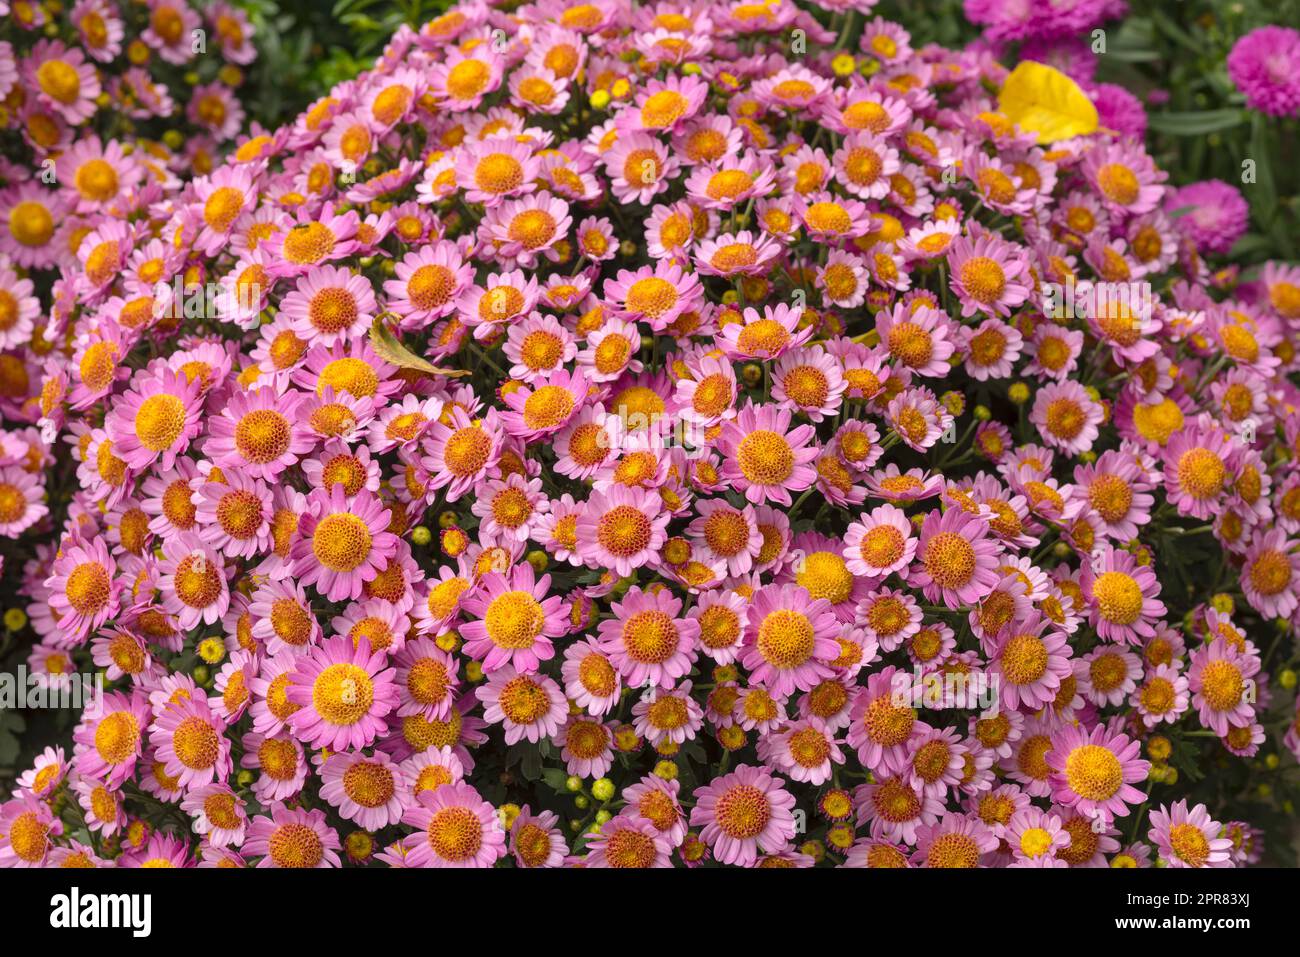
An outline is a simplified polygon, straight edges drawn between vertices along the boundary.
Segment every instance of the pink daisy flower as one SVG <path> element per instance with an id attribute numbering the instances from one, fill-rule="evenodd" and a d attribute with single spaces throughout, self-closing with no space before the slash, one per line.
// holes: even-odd
<path id="1" fill-rule="evenodd" d="M 1255 535 L 1247 551 L 1240 578 L 1242 590 L 1251 606 L 1264 618 L 1289 618 L 1300 605 L 1300 544 L 1290 538 L 1283 529 L 1276 527 Z"/>
<path id="2" fill-rule="evenodd" d="M 410 799 L 405 776 L 389 756 L 380 750 L 369 756 L 359 750 L 329 756 L 320 772 L 320 795 L 345 818 L 370 832 L 399 823 L 402 819 Z"/>
<path id="3" fill-rule="evenodd" d="M 1137 644 L 1155 634 L 1154 626 L 1166 613 L 1166 606 L 1158 598 L 1162 586 L 1149 566 L 1140 566 L 1130 553 L 1107 546 L 1094 554 L 1092 561 L 1084 567 L 1078 584 L 1087 603 L 1090 622 L 1104 640 Z"/>
<path id="4" fill-rule="evenodd" d="M 903 572 L 910 564 L 916 552 L 918 542 L 913 535 L 913 526 L 903 511 L 895 506 L 886 504 L 877 507 L 849 525 L 845 535 L 844 556 L 848 570 L 855 575 L 878 579 L 882 579 L 895 572 Z"/>
<path id="5" fill-rule="evenodd" d="M 611 868 L 630 869 L 667 868 L 672 866 L 671 859 L 672 848 L 667 838 L 656 829 L 653 823 L 638 816 L 624 813 L 606 822 L 588 843 L 588 852 L 583 864 L 589 868 Z"/>
<path id="6" fill-rule="evenodd" d="M 1123 734 L 1114 734 L 1098 725 L 1089 732 L 1080 727 L 1067 725 L 1053 735 L 1051 748 L 1043 757 L 1051 770 L 1052 800 L 1089 816 L 1128 816 L 1130 806 L 1142 803 L 1147 796 L 1133 785 L 1146 780 L 1151 763 L 1140 758 L 1141 743 Z"/>
<path id="7" fill-rule="evenodd" d="M 598 717 L 608 714 L 618 702 L 622 686 L 619 673 L 607 655 L 601 651 L 597 642 L 591 638 L 584 638 L 568 646 L 565 651 L 561 670 L 565 693 L 578 707 L 585 708 L 589 714 Z"/>
<path id="8" fill-rule="evenodd" d="M 612 747 L 612 734 L 609 728 L 599 720 L 581 715 L 569 715 L 554 742 L 561 748 L 561 757 L 566 763 L 566 769 L 569 774 L 584 777 L 600 778 L 606 775 L 614 764 L 614 753 Z"/>
<path id="9" fill-rule="evenodd" d="M 252 477 L 273 481 L 286 468 L 292 465 L 313 446 L 314 441 L 303 424 L 301 412 L 307 397 L 297 392 L 279 394 L 272 388 L 263 388 L 250 392 L 235 392 L 220 414 L 208 420 L 209 436 L 203 450 L 219 467 L 244 470 Z"/>
<path id="10" fill-rule="evenodd" d="M 121 584 L 116 578 L 117 567 L 103 539 L 97 536 L 88 542 L 79 538 L 67 539 L 52 567 L 51 574 L 44 584 L 49 591 L 49 607 L 56 616 L 61 643 L 67 645 L 82 644 L 89 635 L 118 613 Z"/>
<path id="11" fill-rule="evenodd" d="M 1189 810 L 1185 799 L 1171 805 L 1163 805 L 1151 811 L 1148 838 L 1157 848 L 1160 858 L 1173 868 L 1234 867 L 1232 859 L 1233 839 L 1221 836 L 1223 828 L 1219 822 L 1212 820 L 1206 806 L 1199 803 Z"/>
<path id="12" fill-rule="evenodd" d="M 337 852 L 341 847 L 337 833 L 327 824 L 325 812 L 318 809 L 290 808 L 278 803 L 271 806 L 269 816 L 254 817 L 248 827 L 246 839 L 240 849 L 242 854 L 250 858 L 261 857 L 256 866 L 260 868 L 318 868 L 341 867 L 341 860 Z"/>
<path id="13" fill-rule="evenodd" d="M 541 663 L 555 656 L 552 640 L 568 632 L 561 613 L 562 597 L 549 594 L 552 578 L 547 574 L 538 579 L 531 565 L 523 562 L 505 573 L 491 572 L 484 576 L 472 593 L 461 599 L 462 613 L 471 619 L 460 624 L 459 631 L 465 642 L 464 653 L 482 662 L 484 672 L 491 673 L 509 666 L 526 673 L 536 671 Z"/>
<path id="14" fill-rule="evenodd" d="M 175 779 L 178 786 L 186 791 L 212 783 L 224 784 L 231 771 L 230 740 L 226 735 L 226 722 L 209 707 L 206 698 L 192 697 L 168 706 L 155 720 L 150 731 L 150 740 L 168 776 Z"/>
<path id="15" fill-rule="evenodd" d="M 813 426 L 801 425 L 791 429 L 792 411 L 786 407 L 770 404 L 756 406 L 751 402 L 739 411 L 736 418 L 723 423 L 717 447 L 724 460 L 720 477 L 753 504 L 761 504 L 769 500 L 786 506 L 792 505 L 790 491 L 800 492 L 812 486 L 816 473 L 809 463 L 819 455 Z"/>
<path id="16" fill-rule="evenodd" d="M 957 349 L 949 337 L 953 334 L 951 320 L 943 313 L 920 302 L 914 304 L 896 303 L 891 310 L 881 310 L 876 313 L 876 329 L 881 343 L 887 350 L 890 358 L 915 375 L 932 378 L 948 375 L 950 367 L 949 360 Z"/>
<path id="17" fill-rule="evenodd" d="M 751 680 L 778 695 L 789 695 L 795 690 L 807 691 L 821 680 L 833 676 L 833 671 L 826 663 L 839 655 L 838 624 L 833 609 L 825 599 L 812 599 L 804 588 L 788 584 L 761 588 L 755 592 L 747 611 L 747 625 L 741 662 L 750 672 Z"/>
<path id="18" fill-rule="evenodd" d="M 518 672 L 512 665 L 505 665 L 491 673 L 475 693 L 484 706 L 484 718 L 491 724 L 504 724 L 504 738 L 507 744 L 515 744 L 522 739 L 534 744 L 543 739 L 557 735 L 566 718 L 567 700 L 560 688 L 552 679 L 543 674 Z"/>
<path id="19" fill-rule="evenodd" d="M 909 574 L 909 584 L 921 588 L 929 601 L 940 601 L 953 610 L 976 602 L 995 588 L 1000 578 L 997 569 L 1002 548 L 999 542 L 990 536 L 988 524 L 983 520 L 960 509 L 951 509 L 945 513 L 930 512 L 921 527 L 917 551 L 917 562 Z"/>
<path id="20" fill-rule="evenodd" d="M 119 692 L 106 692 L 101 712 L 95 716 L 85 712 L 73 736 L 76 751 L 74 761 L 77 773 L 81 776 L 103 782 L 107 788 L 116 789 L 133 774 L 144 747 L 144 733 L 151 721 L 147 698 L 136 690 L 129 695 Z"/>
<path id="21" fill-rule="evenodd" d="M 404 329 L 426 328 L 434 321 L 449 315 L 458 308 L 458 298 L 472 286 L 474 278 L 473 266 L 465 262 L 460 249 L 454 242 L 440 241 L 409 253 L 396 265 L 394 279 L 386 281 L 383 286 L 387 309 L 401 317 L 400 327 Z"/>
<path id="22" fill-rule="evenodd" d="M 588 567 L 607 568 L 620 577 L 630 575 L 633 570 L 657 559 L 658 554 L 666 539 L 666 526 L 671 516 L 663 509 L 660 497 L 638 487 L 613 485 L 603 492 L 593 492 L 575 525 L 575 536 L 579 555 Z"/>
<path id="23" fill-rule="evenodd" d="M 1193 652 L 1188 676 L 1188 687 L 1193 695 L 1192 702 L 1197 708 L 1201 723 L 1221 736 L 1227 735 L 1230 725 L 1245 726 L 1253 720 L 1255 713 L 1255 676 L 1261 672 L 1261 662 L 1256 654 L 1238 647 L 1219 637 Z"/>
<path id="24" fill-rule="evenodd" d="M 377 307 L 373 291 L 367 279 L 344 268 L 325 265 L 315 267 L 298 279 L 294 290 L 288 293 L 281 302 L 280 310 L 292 323 L 291 327 L 301 341 L 329 345 L 365 334 L 374 320 Z"/>
<path id="25" fill-rule="evenodd" d="M 508 433 L 528 441 L 551 435 L 563 429 L 582 408 L 588 397 L 588 383 L 582 372 L 572 372 L 561 368 L 545 376 L 540 376 L 531 383 L 507 394 L 503 399 L 510 410 L 501 414 L 501 421 Z"/>
<path id="26" fill-rule="evenodd" d="M 916 851 L 912 857 L 912 864 L 930 868 L 979 868 L 982 857 L 997 848 L 998 842 L 991 829 L 980 820 L 945 811 L 939 822 L 918 828 Z"/>
<path id="27" fill-rule="evenodd" d="M 515 819 L 510 830 L 509 850 L 520 868 L 556 868 L 563 865 L 568 849 L 563 835 L 557 826 L 558 818 L 554 812 L 542 811 L 534 815 L 526 804 Z"/>
<path id="28" fill-rule="evenodd" d="M 398 705 L 399 693 L 385 654 L 381 652 L 372 653 L 366 640 L 355 646 L 345 637 L 329 638 L 297 658 L 286 694 L 289 701 L 300 706 L 287 720 L 295 736 L 310 746 L 339 750 L 369 746 L 384 729 L 384 717 Z"/>
<path id="29" fill-rule="evenodd" d="M 1013 308 L 1025 302 L 1029 298 L 1028 261 L 1022 248 L 990 232 L 981 231 L 977 234 L 958 238 L 950 245 L 947 256 L 951 289 L 962 301 L 962 317 L 969 317 L 980 311 L 993 316 L 1007 316 Z"/>
<path id="30" fill-rule="evenodd" d="M 1037 861 L 1054 858 L 1057 849 L 1068 847 L 1072 840 L 1070 833 L 1063 828 L 1060 817 L 1038 808 L 1030 807 L 1015 812 L 1007 823 L 1004 838 L 1016 861 L 1031 864 Z M 1060 860 L 1060 866 L 1065 866 L 1065 862 Z"/>
<path id="31" fill-rule="evenodd" d="M 1102 405 L 1093 399 L 1079 382 L 1068 379 L 1062 382 L 1050 382 L 1038 391 L 1029 418 L 1047 444 L 1072 456 L 1090 450 L 1099 435 L 1099 427 L 1106 416 Z"/>
<path id="32" fill-rule="evenodd" d="M 683 603 L 666 590 L 646 592 L 634 585 L 622 600 L 611 603 L 612 618 L 602 621 L 598 627 L 599 647 L 630 687 L 655 686 L 669 688 L 689 672 L 695 657 L 695 645 L 700 633 L 699 620 L 680 617 Z"/>
<path id="33" fill-rule="evenodd" d="M 348 499 L 340 485 L 333 485 L 327 490 L 318 488 L 308 496 L 308 511 L 299 520 L 299 535 L 291 549 L 293 572 L 303 585 L 314 585 L 319 593 L 331 601 L 360 598 L 364 584 L 375 579 L 381 568 L 396 553 L 397 537 L 388 531 L 391 518 L 389 510 L 378 496 L 363 489 L 354 498 Z"/>
<path id="34" fill-rule="evenodd" d="M 794 796 L 763 768 L 741 764 L 734 772 L 716 778 L 695 791 L 696 805 L 691 811 L 690 824 L 701 827 L 701 838 L 708 844 L 717 860 L 722 863 L 748 867 L 755 863 L 760 849 L 766 854 L 785 850 L 795 835 Z"/>

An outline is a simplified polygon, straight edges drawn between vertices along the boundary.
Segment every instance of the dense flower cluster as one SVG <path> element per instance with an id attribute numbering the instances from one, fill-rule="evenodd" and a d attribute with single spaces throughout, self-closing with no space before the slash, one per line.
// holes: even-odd
<path id="1" fill-rule="evenodd" d="M 1285 714 L 1285 747 L 1300 753 L 1293 701 L 1278 701 L 1265 668 L 1289 658 L 1300 592 L 1300 397 L 1290 382 L 1300 321 L 1300 268 L 1271 262 L 1250 286 L 1215 285 L 1201 253 L 1224 249 L 1244 212 L 1212 185 L 1227 220 L 1190 218 L 1141 143 L 1118 126 L 1043 145 L 998 109 L 1005 69 L 987 51 L 913 47 L 907 30 L 850 3 L 543 0 L 509 14 L 475 1 L 394 38 L 371 71 L 330 91 L 292 124 L 250 136 L 210 174 L 161 180 L 137 203 L 122 151 L 103 146 L 117 189 L 90 202 L 62 186 L 41 201 L 77 207 L 78 256 L 48 258 L 5 236 L 0 298 L 17 312 L 3 334 L 0 529 L 33 542 L 21 579 L 36 637 L 27 666 L 50 683 L 94 665 L 110 682 L 101 709 L 85 711 L 67 747 L 49 747 L 0 809 L 0 864 L 313 867 L 376 861 L 395 866 L 812 866 L 1233 866 L 1260 858 L 1259 829 L 1178 797 L 1170 748 L 1190 734 L 1241 760 L 1259 751 L 1266 714 Z M 58 267 L 52 323 L 37 335 L 30 268 Z M 1210 555 L 1189 591 L 1169 585 L 1178 550 Z M 81 98 L 58 105 L 75 126 Z"/>
<path id="2" fill-rule="evenodd" d="M 68 276 L 83 269 L 111 277 L 127 264 L 85 241 L 109 220 L 125 222 L 149 217 L 149 208 L 180 188 L 183 177 L 212 170 L 220 146 L 240 134 L 245 116 L 234 92 L 255 55 L 250 25 L 244 12 L 221 1 L 200 10 L 184 0 L 152 0 L 120 6 L 113 0 L 79 0 L 52 16 L 43 4 L 2 2 L 6 28 L 0 35 L 0 311 L 0 349 L 29 345 L 40 356 L 55 348 L 56 337 L 74 332 L 66 319 L 79 294 Z M 26 397 L 25 371 L 21 365 L 6 367 L 4 396 L 12 402 Z M 136 280 L 153 282 L 148 270 Z"/>

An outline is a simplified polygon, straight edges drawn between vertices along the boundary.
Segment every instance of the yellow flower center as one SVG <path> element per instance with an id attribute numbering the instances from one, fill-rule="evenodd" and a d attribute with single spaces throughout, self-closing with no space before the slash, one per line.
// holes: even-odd
<path id="1" fill-rule="evenodd" d="M 812 623 L 805 614 L 789 609 L 778 609 L 769 613 L 760 624 L 757 641 L 757 647 L 765 661 L 778 668 L 787 669 L 798 667 L 812 657 L 815 644 L 815 633 Z"/>
<path id="2" fill-rule="evenodd" d="M 374 687 L 372 679 L 365 670 L 351 663 L 341 662 L 328 666 L 315 679 L 312 690 L 312 702 L 317 713 L 327 722 L 334 725 L 345 726 L 357 723 L 369 712 L 374 699 Z"/>
<path id="3" fill-rule="evenodd" d="M 317 525 L 312 538 L 313 555 L 328 569 L 337 572 L 350 572 L 362 565 L 370 555 L 373 537 L 367 524 L 355 515 L 344 513 L 333 513 L 325 516 Z"/>
<path id="4" fill-rule="evenodd" d="M 1108 800 L 1119 791 L 1123 783 L 1123 771 L 1119 759 L 1110 749 L 1100 745 L 1090 744 L 1074 748 L 1067 757 L 1065 771 L 1066 781 L 1071 790 L 1084 799 L 1100 802 Z"/>
<path id="5" fill-rule="evenodd" d="M 546 619 L 541 605 L 526 591 L 509 591 L 498 596 L 488 607 L 484 617 L 488 637 L 499 647 L 506 649 L 523 649 L 531 647 L 542 631 Z"/>

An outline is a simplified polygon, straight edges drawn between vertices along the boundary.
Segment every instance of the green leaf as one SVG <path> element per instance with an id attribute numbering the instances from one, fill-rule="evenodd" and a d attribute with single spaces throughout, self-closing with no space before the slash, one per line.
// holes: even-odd
<path id="1" fill-rule="evenodd" d="M 1269 126 L 1262 114 L 1255 114 L 1252 124 L 1252 134 L 1250 144 L 1250 155 L 1246 158 L 1255 160 L 1256 181 L 1247 192 L 1253 209 L 1274 211 L 1276 188 L 1271 159 L 1274 144 L 1270 135 Z"/>
<path id="2" fill-rule="evenodd" d="M 1231 129 L 1241 124 L 1245 119 L 1247 114 L 1244 110 L 1229 108 L 1215 110 L 1154 113 L 1149 116 L 1148 125 L 1153 131 L 1178 136 L 1197 136 Z"/>
<path id="3" fill-rule="evenodd" d="M 566 773 L 565 769 L 557 767 L 548 767 L 542 770 L 542 778 L 546 784 L 558 793 L 567 793 L 567 789 L 566 784 L 568 775 Z"/>
<path id="4" fill-rule="evenodd" d="M 1199 52 L 1202 44 L 1166 14 L 1158 9 L 1152 9 L 1151 15 L 1155 25 L 1162 33 L 1187 49 Z"/>

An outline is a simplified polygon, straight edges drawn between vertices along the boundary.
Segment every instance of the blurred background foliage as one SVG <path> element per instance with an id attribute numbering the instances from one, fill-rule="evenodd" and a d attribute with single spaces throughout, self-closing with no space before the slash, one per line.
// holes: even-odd
<path id="1" fill-rule="evenodd" d="M 259 57 L 250 75 L 245 105 L 251 117 L 270 129 L 291 119 L 337 84 L 353 78 L 371 65 L 388 40 L 404 22 L 415 29 L 453 5 L 449 0 L 294 0 L 237 0 L 237 5 L 246 11 L 254 27 Z"/>

